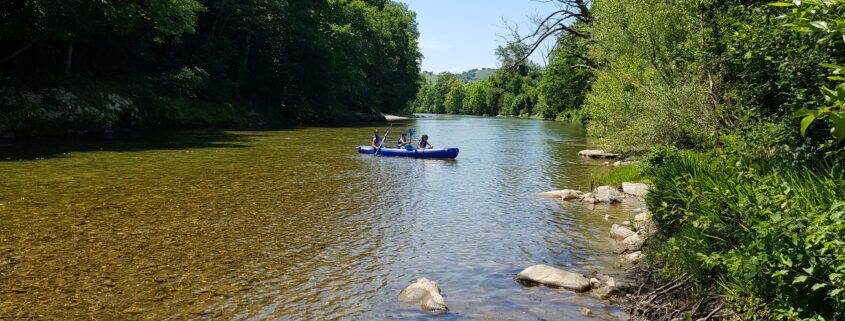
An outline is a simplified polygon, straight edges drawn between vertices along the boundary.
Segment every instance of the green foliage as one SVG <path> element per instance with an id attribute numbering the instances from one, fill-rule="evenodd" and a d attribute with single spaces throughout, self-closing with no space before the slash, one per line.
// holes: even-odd
<path id="1" fill-rule="evenodd" d="M 817 43 L 845 43 L 845 0 L 828 0 L 824 1 L 812 0 L 810 1 L 796 1 L 792 3 L 777 2 L 771 5 L 778 7 L 795 7 L 792 11 L 783 16 L 790 22 L 785 25 L 799 32 L 818 35 Z M 821 91 L 825 101 L 823 106 L 799 110 L 795 115 L 801 117 L 801 134 L 806 135 L 807 128 L 817 119 L 827 119 L 830 125 L 830 133 L 839 141 L 845 140 L 845 79 L 842 75 L 844 69 L 843 65 L 828 62 L 820 65 L 832 69 L 832 75 L 827 79 L 840 82 L 833 89 L 822 86 Z"/>
<path id="2" fill-rule="evenodd" d="M 421 57 L 417 41 L 419 35 L 414 15 L 405 4 L 392 1 L 338 0 L 302 1 L 272 0 L 212 0 L 199 2 L 195 0 L 165 0 L 115 2 L 86 0 L 56 1 L 25 0 L 0 3 L 0 23 L 0 71 L 8 85 L 15 86 L 24 82 L 43 87 L 54 76 L 78 73 L 94 81 L 116 83 L 139 79 L 158 79 L 157 92 L 220 104 L 239 102 L 235 106 L 260 105 L 273 107 L 260 109 L 283 115 L 296 123 L 333 119 L 345 114 L 375 114 L 406 109 L 420 87 L 419 66 Z M 69 82 L 77 79 L 65 76 Z"/>
<path id="3" fill-rule="evenodd" d="M 646 150 L 651 147 L 671 143 L 687 147 L 710 145 L 716 133 L 718 120 L 715 116 L 715 108 L 708 97 L 708 85 L 697 52 L 702 50 L 703 29 L 696 13 L 697 1 L 689 1 L 655 4 L 644 1 L 623 2 L 613 1 L 596 1 L 594 5 L 595 21 L 590 27 L 593 42 L 590 48 L 590 56 L 602 64 L 602 68 L 596 71 L 596 79 L 583 107 L 590 118 L 588 125 L 589 133 L 614 150 L 625 151 Z"/>
<path id="4" fill-rule="evenodd" d="M 572 53 L 580 51 L 584 46 L 578 42 L 577 36 L 565 35 L 558 39 L 557 46 L 549 58 L 550 62 L 539 84 L 539 95 L 540 103 L 534 112 L 547 119 L 553 119 L 557 118 L 573 120 L 581 120 L 580 108 L 583 104 L 585 96 L 590 89 L 594 76 L 590 68 L 582 58 L 576 56 Z"/>
<path id="5" fill-rule="evenodd" d="M 625 182 L 648 182 L 647 176 L 643 175 L 643 171 L 640 165 L 625 165 L 627 166 L 612 167 L 606 172 L 591 173 L 590 180 L 592 186 L 601 186 L 605 185 L 616 186 L 620 186 Z"/>
<path id="6" fill-rule="evenodd" d="M 641 172 L 645 175 L 652 175 L 664 164 L 676 161 L 680 158 L 680 150 L 676 147 L 672 145 L 665 145 L 654 148 L 643 158 L 640 166 Z"/>
<path id="7" fill-rule="evenodd" d="M 687 153 L 680 157 L 669 159 L 650 177 L 653 184 L 647 197 L 647 202 L 661 228 L 661 242 L 651 250 L 658 259 L 668 263 L 671 269 L 692 273 L 701 284 L 721 287 L 730 297 L 725 301 L 744 302 L 744 297 L 755 297 L 766 303 L 766 307 L 749 313 L 756 316 L 780 320 L 838 320 L 845 317 L 845 280 L 842 276 L 845 271 L 845 201 L 845 177 L 841 155 L 819 163 L 786 169 L 766 161 L 751 162 L 747 159 L 723 158 Z M 769 311 L 771 315 L 761 316 L 759 311 Z"/>
<path id="8" fill-rule="evenodd" d="M 182 96 L 192 98 L 196 98 L 199 92 L 205 89 L 209 76 L 208 72 L 199 67 L 194 67 L 190 68 L 186 67 L 182 67 L 164 76 L 160 81 L 162 87 L 170 89 L 172 95 Z"/>

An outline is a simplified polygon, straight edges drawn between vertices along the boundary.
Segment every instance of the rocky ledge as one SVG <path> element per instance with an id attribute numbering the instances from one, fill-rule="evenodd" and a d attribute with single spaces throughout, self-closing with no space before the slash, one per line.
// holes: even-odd
<path id="1" fill-rule="evenodd" d="M 533 286 L 539 284 L 555 288 L 562 288 L 577 292 L 585 292 L 590 291 L 591 294 L 601 298 L 608 298 L 618 292 L 617 282 L 611 277 L 594 272 L 589 277 L 584 275 L 541 264 L 527 267 L 514 278 L 525 286 Z"/>
<path id="2" fill-rule="evenodd" d="M 557 198 L 566 201 L 574 201 L 592 204 L 608 204 L 619 203 L 628 198 L 644 198 L 648 191 L 648 185 L 640 183 L 629 183 L 627 182 L 622 184 L 621 188 L 609 186 L 599 186 L 593 191 L 589 193 L 568 189 L 538 193 L 536 196 L 548 198 Z"/>

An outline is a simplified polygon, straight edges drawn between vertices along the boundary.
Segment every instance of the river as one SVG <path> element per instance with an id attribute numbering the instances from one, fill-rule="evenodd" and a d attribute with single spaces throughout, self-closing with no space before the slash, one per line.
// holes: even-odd
<path id="1" fill-rule="evenodd" d="M 512 279 L 518 271 L 539 262 L 587 274 L 596 270 L 616 276 L 623 274 L 607 233 L 612 222 L 604 221 L 604 214 L 626 211 L 621 207 L 605 210 L 535 198 L 533 193 L 562 188 L 589 189 L 590 173 L 607 169 L 599 162 L 578 158 L 575 153 L 586 145 L 582 127 L 549 121 L 446 116 L 397 122 L 388 139 L 393 142 L 399 129 L 413 128 L 416 135 L 427 133 L 435 147 L 460 147 L 460 155 L 455 161 L 373 157 L 356 153 L 355 145 L 368 144 L 374 125 L 270 131 L 192 130 L 34 140 L 0 145 L 0 319 L 205 320 L 620 320 L 626 317 L 619 307 L 591 296 L 542 287 L 524 287 Z M 439 283 L 451 312 L 432 315 L 397 303 L 399 290 L 423 276 Z M 587 318 L 578 311 L 584 306 L 595 314 Z"/>

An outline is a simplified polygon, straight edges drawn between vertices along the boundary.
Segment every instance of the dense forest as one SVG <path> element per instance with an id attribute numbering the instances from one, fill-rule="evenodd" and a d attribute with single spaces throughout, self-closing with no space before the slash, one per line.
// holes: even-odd
<path id="1" fill-rule="evenodd" d="M 785 2 L 720 0 L 658 1 L 556 0 L 561 9 L 541 21 L 536 30 L 509 48 L 531 48 L 544 38 L 557 37 L 557 45 L 548 66 L 542 68 L 500 55 L 503 67 L 491 80 L 469 86 L 445 77 L 422 90 L 414 103 L 418 111 L 567 118 L 578 114 L 594 143 L 644 161 L 635 173 L 652 184 L 646 201 L 661 231 L 647 241 L 646 260 L 653 274 L 687 290 L 687 296 L 678 296 L 676 307 L 663 307 L 665 319 L 808 320 L 845 320 L 845 133 L 845 0 Z M 702 302 L 715 302 L 713 311 L 701 311 Z"/>
<path id="2" fill-rule="evenodd" d="M 143 127 L 229 125 L 258 126 L 275 123 L 290 125 L 308 122 L 365 119 L 381 112 L 403 110 L 418 91 L 421 54 L 417 43 L 418 33 L 414 14 L 403 4 L 388 0 L 331 0 L 309 1 L 266 0 L 233 1 L 229 0 L 62 1 L 13 0 L 0 2 L 0 131 L 3 136 L 39 135 Z"/>

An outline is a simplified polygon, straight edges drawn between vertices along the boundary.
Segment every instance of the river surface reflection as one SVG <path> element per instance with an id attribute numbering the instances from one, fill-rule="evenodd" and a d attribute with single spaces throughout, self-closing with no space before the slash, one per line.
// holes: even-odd
<path id="1" fill-rule="evenodd" d="M 413 127 L 415 134 L 427 133 L 436 147 L 460 147 L 460 157 L 451 161 L 376 157 L 357 154 L 354 146 L 368 143 L 373 126 L 318 128 L 277 131 L 180 131 L 105 137 L 78 137 L 52 141 L 38 140 L 0 146 L 0 279 L 0 319 L 285 320 L 618 320 L 625 317 L 618 307 L 587 295 L 540 287 L 527 288 L 514 281 L 513 276 L 527 266 L 543 263 L 583 273 L 599 270 L 615 276 L 621 273 L 609 239 L 605 210 L 535 198 L 535 192 L 564 188 L 589 189 L 589 173 L 607 167 L 575 155 L 586 143 L 582 127 L 551 121 L 440 116 L 397 123 L 388 139 L 392 141 L 399 130 Z M 421 276 L 438 281 L 451 312 L 434 316 L 396 303 L 398 291 Z M 592 308 L 594 317 L 581 316 L 580 307 Z M 609 209 L 611 215 L 622 216 L 626 207 Z"/>

